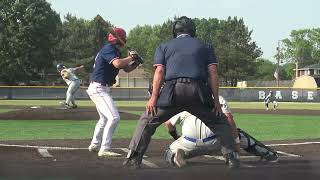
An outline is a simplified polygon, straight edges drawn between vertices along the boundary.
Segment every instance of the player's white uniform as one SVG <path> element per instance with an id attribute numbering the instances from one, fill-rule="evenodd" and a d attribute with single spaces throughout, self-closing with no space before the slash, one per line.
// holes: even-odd
<path id="1" fill-rule="evenodd" d="M 220 144 L 217 140 L 214 133 L 199 119 L 195 116 L 186 111 L 184 111 L 174 116 L 169 120 L 173 126 L 174 125 L 181 124 L 182 128 L 182 133 L 181 137 L 172 143 L 169 148 L 175 154 L 178 148 L 184 150 L 185 154 L 188 155 L 188 153 L 197 149 L 197 150 L 210 153 L 210 152 L 217 151 L 221 149 L 222 153 L 224 154 L 228 153 Z M 221 96 L 219 96 L 219 100 L 223 113 L 232 113 L 225 99 Z M 241 138 L 241 147 L 246 148 L 248 143 L 245 138 Z"/>
<path id="2" fill-rule="evenodd" d="M 71 104 L 76 105 L 75 102 L 75 95 L 78 90 L 79 90 L 80 86 L 80 82 L 79 78 L 75 75 L 75 68 L 66 68 L 68 69 L 63 69 L 61 72 L 61 76 L 65 70 L 66 71 L 69 73 L 69 77 L 68 78 L 64 78 L 62 75 L 63 80 L 65 81 L 68 86 L 68 89 L 66 93 L 66 104 L 71 105 L 70 103 L 73 103 Z"/>
<path id="3" fill-rule="evenodd" d="M 101 146 L 100 151 L 104 151 L 109 150 L 111 149 L 112 139 L 112 137 L 113 133 L 117 126 L 120 119 L 120 116 L 118 110 L 115 105 L 110 92 L 110 87 L 106 86 L 102 86 L 100 83 L 92 82 L 89 87 L 87 91 L 88 94 L 90 98 L 95 104 L 100 118 L 96 125 L 91 143 L 92 144 L 100 145 Z"/>

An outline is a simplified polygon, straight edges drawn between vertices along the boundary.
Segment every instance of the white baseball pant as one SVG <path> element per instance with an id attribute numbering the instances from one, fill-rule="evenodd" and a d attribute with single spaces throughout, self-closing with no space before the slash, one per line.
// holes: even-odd
<path id="1" fill-rule="evenodd" d="M 120 116 L 118 111 L 110 94 L 110 89 L 108 86 L 104 86 L 99 83 L 92 82 L 89 86 L 87 92 L 91 100 L 95 103 L 97 111 L 98 111 L 100 118 L 96 124 L 91 144 L 95 144 L 101 146 L 100 151 L 103 151 L 108 150 L 111 148 L 112 140 L 112 136 L 117 126 L 120 119 Z"/>
<path id="2" fill-rule="evenodd" d="M 70 85 L 69 83 L 68 89 L 66 93 L 66 104 L 70 105 L 70 101 L 74 106 L 75 104 L 75 95 L 78 90 L 79 90 L 80 86 L 80 80 L 73 80 L 75 81 L 71 81 Z"/>
<path id="3" fill-rule="evenodd" d="M 193 155 L 196 154 L 203 155 L 215 153 L 221 151 L 223 155 L 230 153 L 227 149 L 223 147 L 217 139 L 213 139 L 207 142 L 201 142 L 201 139 L 200 141 L 195 143 L 185 139 L 183 135 L 178 139 L 176 140 L 169 146 L 171 152 L 176 153 L 177 149 L 182 149 L 185 153 L 188 156 L 191 151 Z M 240 133 L 241 138 L 240 140 L 240 144 L 241 148 L 247 148 L 248 146 L 248 142 L 247 138 Z"/>

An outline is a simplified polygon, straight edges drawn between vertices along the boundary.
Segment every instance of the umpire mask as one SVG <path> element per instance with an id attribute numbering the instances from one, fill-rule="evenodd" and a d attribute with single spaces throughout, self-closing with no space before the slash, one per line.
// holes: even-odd
<path id="1" fill-rule="evenodd" d="M 195 37 L 196 29 L 195 25 L 191 18 L 185 17 L 187 16 L 182 16 L 182 17 L 175 19 L 174 24 L 173 22 L 173 27 L 172 34 L 173 32 L 173 37 L 176 38 L 178 33 L 183 33 L 188 34 L 192 37 Z"/>

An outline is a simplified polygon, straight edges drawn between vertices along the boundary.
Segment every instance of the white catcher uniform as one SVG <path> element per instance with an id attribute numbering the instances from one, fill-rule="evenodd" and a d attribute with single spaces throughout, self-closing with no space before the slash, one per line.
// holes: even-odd
<path id="1" fill-rule="evenodd" d="M 228 153 L 220 144 L 217 140 L 216 135 L 199 119 L 195 116 L 186 111 L 184 111 L 174 116 L 169 120 L 173 126 L 178 125 L 176 124 L 181 124 L 182 128 L 182 133 L 181 137 L 172 143 L 169 147 L 174 154 L 178 149 L 183 149 L 186 155 L 187 153 L 200 147 L 202 151 L 205 149 L 209 151 L 219 150 L 221 149 L 223 154 Z M 223 97 L 219 95 L 219 101 L 222 106 L 221 106 L 223 113 L 232 113 L 227 103 Z"/>
<path id="2" fill-rule="evenodd" d="M 74 106 L 76 106 L 75 101 L 75 95 L 78 90 L 79 90 L 80 86 L 80 82 L 79 78 L 75 75 L 75 68 L 66 68 L 61 71 L 61 73 L 60 73 L 63 79 L 66 83 L 68 85 L 68 89 L 66 93 L 66 99 L 65 103 L 69 106 L 71 102 Z M 68 73 L 68 78 L 66 78 L 62 75 L 66 72 Z"/>
<path id="3" fill-rule="evenodd" d="M 218 152 L 221 148 L 222 154 L 228 153 L 220 144 L 217 140 L 214 133 L 200 120 L 196 117 L 188 112 L 184 111 L 176 115 L 169 120 L 173 126 L 180 124 L 182 125 L 182 134 L 180 138 L 176 140 L 170 145 L 169 150 L 171 151 L 170 154 L 165 155 L 166 160 L 167 161 L 171 161 L 171 156 L 177 152 L 177 149 L 182 149 L 185 154 L 185 158 L 191 158 L 196 156 L 210 154 Z M 242 130 L 238 129 L 239 133 L 238 133 L 240 140 L 240 147 L 249 153 L 250 153 L 265 159 L 270 162 L 274 162 L 278 161 L 278 156 L 276 152 L 270 148 L 266 146 Z M 231 111 L 226 100 L 221 96 L 219 96 L 219 100 L 223 113 L 231 113 Z M 167 155 L 170 157 L 166 157 Z"/>

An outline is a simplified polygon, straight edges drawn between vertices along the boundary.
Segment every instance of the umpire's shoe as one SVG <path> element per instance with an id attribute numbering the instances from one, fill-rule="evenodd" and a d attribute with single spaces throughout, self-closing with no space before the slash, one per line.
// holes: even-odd
<path id="1" fill-rule="evenodd" d="M 131 151 L 131 149 L 128 154 L 127 159 L 123 162 L 123 166 L 127 168 L 136 169 L 140 169 L 141 167 L 141 166 L 143 155 L 142 155 L 139 153 L 135 151 Z"/>
<path id="2" fill-rule="evenodd" d="M 239 156 L 237 152 L 232 152 L 230 153 L 229 153 L 225 155 L 226 161 L 226 163 L 230 169 L 236 169 L 240 167 L 240 163 Z"/>

